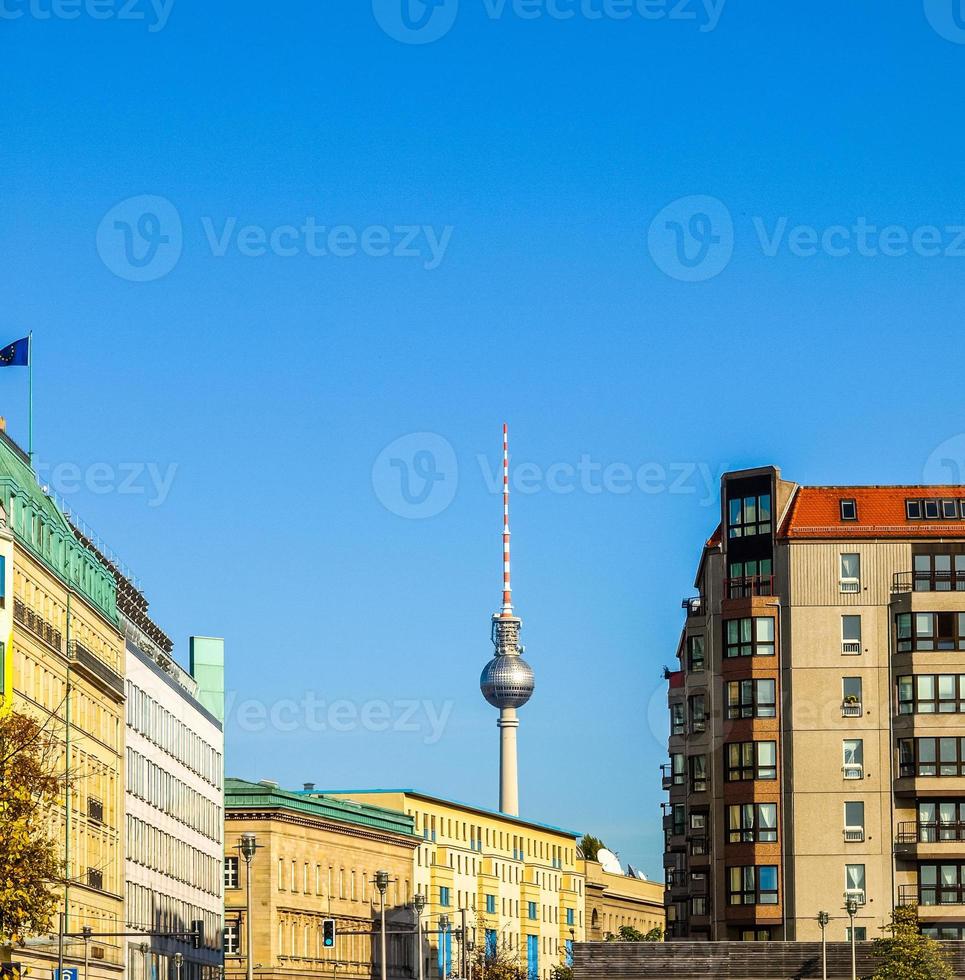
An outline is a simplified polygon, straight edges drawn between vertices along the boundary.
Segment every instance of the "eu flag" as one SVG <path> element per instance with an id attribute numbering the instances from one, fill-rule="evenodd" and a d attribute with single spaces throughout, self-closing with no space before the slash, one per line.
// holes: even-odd
<path id="1" fill-rule="evenodd" d="M 9 344 L 0 350 L 0 367 L 15 366 L 27 366 L 29 363 L 29 338 L 26 337 Z"/>

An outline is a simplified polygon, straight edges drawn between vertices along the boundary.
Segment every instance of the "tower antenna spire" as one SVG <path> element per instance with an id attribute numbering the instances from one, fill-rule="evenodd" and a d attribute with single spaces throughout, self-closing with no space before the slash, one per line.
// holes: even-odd
<path id="1" fill-rule="evenodd" d="M 508 434 L 508 426 L 504 422 L 503 427 L 503 530 L 502 534 L 503 542 L 503 599 L 501 613 L 502 617 L 513 617 L 510 563 L 509 492 Z"/>

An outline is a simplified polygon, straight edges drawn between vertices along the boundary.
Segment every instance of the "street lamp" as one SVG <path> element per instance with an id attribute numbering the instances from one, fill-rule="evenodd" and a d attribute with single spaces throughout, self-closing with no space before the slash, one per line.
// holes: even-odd
<path id="1" fill-rule="evenodd" d="M 385 904 L 385 897 L 390 879 L 389 872 L 382 870 L 376 871 L 375 884 L 380 896 L 380 945 L 381 953 L 380 958 L 381 980 L 387 980 L 386 935 Z"/>
<path id="2" fill-rule="evenodd" d="M 827 980 L 827 960 L 826 937 L 826 928 L 830 919 L 829 913 L 825 911 L 818 911 L 817 920 L 821 929 L 822 953 L 822 980 Z"/>
<path id="3" fill-rule="evenodd" d="M 184 958 L 182 953 L 176 952 L 173 957 L 176 973 L 176 980 L 181 980 L 181 972 Z"/>
<path id="4" fill-rule="evenodd" d="M 845 908 L 849 916 L 850 920 L 851 958 L 851 980 L 856 980 L 856 952 L 855 935 L 854 918 L 858 908 L 858 901 L 853 897 L 847 897 Z"/>
<path id="5" fill-rule="evenodd" d="M 439 916 L 440 949 L 442 965 L 441 976 L 444 980 L 448 974 L 448 961 L 446 945 L 446 934 L 450 927 L 450 921 L 448 916 L 444 914 Z"/>
<path id="6" fill-rule="evenodd" d="M 144 980 L 149 980 L 148 959 L 149 944 L 145 942 L 142 942 L 139 947 L 142 955 L 143 969 Z"/>
<path id="7" fill-rule="evenodd" d="M 466 943 L 466 947 L 468 956 L 468 967 L 467 976 L 468 980 L 472 980 L 473 960 L 475 945 L 475 943 L 471 940 Z"/>
<path id="8" fill-rule="evenodd" d="M 246 832 L 241 835 L 238 847 L 246 865 L 246 974 L 247 980 L 253 980 L 252 921 L 251 876 L 251 864 L 258 847 L 256 835 L 250 832 Z"/>
<path id="9" fill-rule="evenodd" d="M 417 948 L 418 970 L 418 980 L 424 980 L 424 958 L 422 932 L 422 916 L 426 903 L 426 896 L 420 892 L 416 892 L 413 898 L 413 906 L 416 914 L 417 924 Z"/>
<path id="10" fill-rule="evenodd" d="M 84 942 L 84 980 L 88 980 L 89 964 L 89 958 L 90 940 L 93 930 L 91 926 L 83 926 L 82 931 Z"/>

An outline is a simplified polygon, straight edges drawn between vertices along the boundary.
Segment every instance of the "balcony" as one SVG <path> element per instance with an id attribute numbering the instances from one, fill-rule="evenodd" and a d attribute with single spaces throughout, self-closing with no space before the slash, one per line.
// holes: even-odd
<path id="1" fill-rule="evenodd" d="M 684 785 L 686 777 L 685 772 L 673 772 L 671 764 L 664 764 L 660 766 L 662 777 L 661 775 L 662 788 L 669 791 L 672 787 Z"/>
<path id="2" fill-rule="evenodd" d="M 845 827 L 843 833 L 844 841 L 848 843 L 854 843 L 863 842 L 865 839 L 865 831 L 863 827 Z"/>
<path id="3" fill-rule="evenodd" d="M 855 888 L 845 889 L 844 897 L 846 901 L 853 900 L 859 905 L 866 905 L 866 893 L 864 889 Z"/>
<path id="4" fill-rule="evenodd" d="M 848 578 L 839 580 L 839 592 L 845 594 L 856 594 L 860 592 L 861 588 L 859 579 Z"/>
<path id="5" fill-rule="evenodd" d="M 842 643 L 842 654 L 849 655 L 861 654 L 861 641 L 845 640 Z"/>
<path id="6" fill-rule="evenodd" d="M 733 599 L 749 598 L 759 596 L 772 596 L 776 594 L 774 590 L 775 580 L 774 575 L 760 575 L 724 579 L 724 594 L 726 598 Z"/>
<path id="7" fill-rule="evenodd" d="M 687 618 L 707 616 L 709 603 L 705 596 L 696 596 L 683 599 L 681 604 L 687 615 Z"/>
<path id="8" fill-rule="evenodd" d="M 31 609 L 19 598 L 14 598 L 14 620 L 28 629 L 36 636 L 44 642 L 55 649 L 62 652 L 62 633 L 38 613 Z"/>
<path id="9" fill-rule="evenodd" d="M 896 838 L 897 844 L 940 844 L 948 842 L 965 842 L 965 822 L 955 821 L 937 822 L 904 821 L 899 823 Z"/>
<path id="10" fill-rule="evenodd" d="M 945 571 L 911 571 L 895 573 L 893 577 L 892 594 L 903 594 L 913 592 L 948 592 L 965 591 L 965 572 L 950 570 Z"/>
<path id="11" fill-rule="evenodd" d="M 861 701 L 846 701 L 842 703 L 842 717 L 863 717 L 863 707 Z"/>
<path id="12" fill-rule="evenodd" d="M 898 891 L 900 905 L 918 905 L 921 918 L 933 917 L 923 911 L 925 907 L 958 906 L 965 905 L 965 888 L 959 885 L 937 885 L 920 883 L 914 884 L 900 885 Z"/>
<path id="13" fill-rule="evenodd" d="M 858 780 L 863 779 L 863 765 L 858 763 L 844 765 L 842 768 L 842 777 L 846 780 Z"/>

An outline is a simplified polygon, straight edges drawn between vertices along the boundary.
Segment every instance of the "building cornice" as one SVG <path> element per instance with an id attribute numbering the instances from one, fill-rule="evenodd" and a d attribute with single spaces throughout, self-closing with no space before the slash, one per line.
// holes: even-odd
<path id="1" fill-rule="evenodd" d="M 414 851 L 423 841 L 419 838 L 404 836 L 365 825 L 340 822 L 312 817 L 289 811 L 281 807 L 234 807 L 226 801 L 225 812 L 225 822 L 258 821 L 274 821 L 289 825 L 321 830 L 361 839 L 374 840 L 384 843 L 402 846 Z"/>

